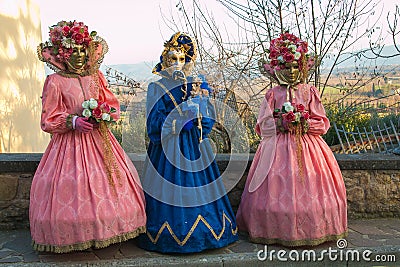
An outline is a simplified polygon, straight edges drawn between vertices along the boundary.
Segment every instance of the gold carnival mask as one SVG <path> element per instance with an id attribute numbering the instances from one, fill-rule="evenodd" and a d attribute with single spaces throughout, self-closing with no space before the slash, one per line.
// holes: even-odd
<path id="1" fill-rule="evenodd" d="M 172 71 L 182 70 L 185 64 L 185 54 L 183 50 L 181 49 L 170 49 L 165 55 L 165 61 L 163 61 L 163 67 L 170 75 L 174 72 Z"/>
<path id="2" fill-rule="evenodd" d="M 72 73 L 76 73 L 79 74 L 83 71 L 85 66 L 87 62 L 86 58 L 87 54 L 87 51 L 85 47 L 81 45 L 75 45 L 69 59 L 66 62 L 68 71 Z"/>
<path id="3" fill-rule="evenodd" d="M 290 85 L 290 86 L 298 84 L 300 82 L 301 74 L 299 69 L 299 65 L 297 61 L 292 61 L 294 62 L 285 63 L 285 68 L 275 72 L 277 78 L 280 85 Z"/>
<path id="4" fill-rule="evenodd" d="M 281 33 L 279 37 L 271 40 L 269 49 L 265 49 L 267 54 L 259 61 L 260 70 L 264 75 L 268 76 L 281 85 L 286 85 L 289 87 L 293 85 L 297 85 L 299 83 L 305 83 L 309 75 L 309 70 L 314 67 L 317 58 L 309 53 L 308 48 L 308 43 L 302 40 L 296 36 L 286 31 L 287 32 Z"/>
<path id="5" fill-rule="evenodd" d="M 164 43 L 164 49 L 162 53 L 160 58 L 160 62 L 154 67 L 152 73 L 163 76 L 163 72 L 169 75 L 175 71 L 181 71 L 186 76 L 190 75 L 194 65 L 197 54 L 197 47 L 193 39 L 185 33 L 177 32 L 170 39 Z"/>

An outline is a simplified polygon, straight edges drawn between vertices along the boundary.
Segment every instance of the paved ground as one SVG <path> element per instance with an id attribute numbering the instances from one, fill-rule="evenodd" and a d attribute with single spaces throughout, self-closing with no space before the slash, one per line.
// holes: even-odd
<path id="1" fill-rule="evenodd" d="M 225 248 L 187 255 L 167 255 L 145 251 L 137 247 L 135 239 L 108 247 L 103 249 L 63 254 L 39 253 L 32 250 L 29 229 L 20 230 L 0 231 L 0 267 L 5 266 L 267 266 L 396 266 L 400 266 L 400 218 L 374 219 L 353 220 L 349 221 L 349 237 L 341 243 L 331 242 L 315 247 L 304 247 L 293 249 L 277 246 L 266 246 L 248 242 L 245 235 L 241 235 L 239 241 Z M 347 242 L 346 249 L 339 249 L 337 245 L 341 246 Z"/>

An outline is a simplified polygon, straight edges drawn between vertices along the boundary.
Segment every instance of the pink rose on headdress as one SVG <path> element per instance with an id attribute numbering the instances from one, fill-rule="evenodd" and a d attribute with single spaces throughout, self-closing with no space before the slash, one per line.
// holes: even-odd
<path id="1" fill-rule="evenodd" d="M 303 49 L 303 53 L 308 53 L 308 43 L 303 41 L 301 41 L 301 46 Z"/>
<path id="2" fill-rule="evenodd" d="M 69 26 L 64 26 L 62 29 L 62 33 L 65 37 L 66 36 L 69 34 L 70 28 Z"/>
<path id="3" fill-rule="evenodd" d="M 298 38 L 294 35 L 287 32 L 286 32 L 282 34 L 281 35 L 281 36 L 283 39 L 288 40 L 292 42 L 296 42 L 300 39 Z"/>
<path id="4" fill-rule="evenodd" d="M 284 54 L 283 57 L 286 63 L 287 62 L 292 62 L 294 59 L 294 55 L 292 53 L 288 52 Z"/>
<path id="5" fill-rule="evenodd" d="M 58 53 L 56 57 L 61 61 L 66 60 L 68 60 L 69 59 L 71 54 L 72 54 L 72 49 L 66 49 L 61 47 L 58 49 Z"/>
<path id="6" fill-rule="evenodd" d="M 281 47 L 279 52 L 281 53 L 279 54 L 283 54 L 290 53 L 290 50 L 286 47 Z"/>
<path id="7" fill-rule="evenodd" d="M 278 56 L 278 52 L 276 50 L 272 50 L 271 52 L 270 50 L 269 57 L 271 59 L 273 59 L 277 57 Z"/>
<path id="8" fill-rule="evenodd" d="M 60 38 L 61 40 L 62 32 L 59 32 L 56 28 L 54 31 L 50 31 L 50 38 L 52 43 L 56 43 L 59 42 Z"/>
<path id="9" fill-rule="evenodd" d="M 274 40 L 271 40 L 270 44 L 270 48 L 271 50 L 276 47 L 276 43 L 279 41 L 276 39 L 272 39 Z"/>
<path id="10" fill-rule="evenodd" d="M 82 44 L 84 40 L 84 38 L 82 34 L 78 33 L 77 33 L 72 36 L 76 43 L 78 44 Z"/>
<path id="11" fill-rule="evenodd" d="M 72 30 L 72 35 L 78 33 L 80 33 L 81 27 L 80 27 L 76 25 L 72 27 L 71 32 Z"/>
<path id="12" fill-rule="evenodd" d="M 309 119 L 310 116 L 308 112 L 306 111 L 302 113 L 303 117 L 305 120 Z"/>
<path id="13" fill-rule="evenodd" d="M 280 63 L 279 62 L 277 59 L 273 59 L 273 61 L 272 59 L 270 63 L 271 65 L 271 66 L 275 67 L 276 66 Z"/>

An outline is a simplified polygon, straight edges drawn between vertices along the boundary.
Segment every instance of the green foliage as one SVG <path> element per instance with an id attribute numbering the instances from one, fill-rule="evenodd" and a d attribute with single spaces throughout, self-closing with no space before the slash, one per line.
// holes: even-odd
<path id="1" fill-rule="evenodd" d="M 256 133 L 255 128 L 257 120 L 257 118 L 253 116 L 251 116 L 250 118 L 249 116 L 249 121 L 246 125 L 247 133 L 249 141 L 250 151 L 250 153 L 255 153 L 257 149 L 261 139 L 261 137 Z"/>
<path id="2" fill-rule="evenodd" d="M 114 123 L 109 126 L 110 130 L 120 144 L 127 153 L 142 153 L 146 152 L 147 144 L 148 146 L 149 141 L 148 137 L 146 133 L 146 119 L 144 114 L 135 114 L 134 118 L 132 117 L 129 122 L 121 112 L 121 119 Z"/>
<path id="3" fill-rule="evenodd" d="M 110 124 L 109 128 L 112 133 L 117 140 L 121 145 L 122 141 L 122 121 L 120 120 L 114 123 Z"/>
<path id="4" fill-rule="evenodd" d="M 373 109 L 363 110 L 360 104 L 353 107 L 344 107 L 340 105 L 326 105 L 325 108 L 327 116 L 331 123 L 331 127 L 328 131 L 323 137 L 329 146 L 337 145 L 339 142 L 337 135 L 333 126 L 333 122 L 339 127 L 343 126 L 346 131 L 356 131 L 357 127 L 361 130 L 365 126 L 368 130 L 370 126 L 379 125 L 383 125 L 384 122 L 387 125 L 389 125 L 391 120 L 394 124 L 398 124 L 400 119 L 400 114 L 384 113 L 379 113 L 377 109 Z M 386 104 L 383 103 L 379 106 L 386 107 Z"/>
<path id="5" fill-rule="evenodd" d="M 391 120 L 399 130 L 400 124 L 400 114 L 386 113 L 379 113 L 377 109 L 366 109 L 360 105 L 356 105 L 353 107 L 348 107 L 336 104 L 326 105 L 325 109 L 327 116 L 331 123 L 331 127 L 323 137 L 329 146 L 338 145 L 339 141 L 333 125 L 334 122 L 339 126 L 343 125 L 346 131 L 356 131 L 357 127 L 361 130 L 364 126 L 368 129 L 371 125 L 383 124 L 390 125 Z M 231 144 L 229 142 L 230 138 L 234 138 L 234 149 L 237 153 L 246 151 L 249 145 L 249 153 L 255 153 L 261 139 L 255 131 L 256 119 L 254 116 L 248 116 L 244 122 L 246 133 L 237 131 L 243 127 L 237 127 L 233 130 L 229 132 L 235 136 L 228 136 L 227 132 L 223 130 L 213 129 L 209 136 L 212 140 L 215 146 L 216 153 L 230 153 L 229 149 Z M 122 119 L 110 126 L 111 131 L 122 146 L 126 152 L 145 153 L 149 140 L 146 131 L 146 119 L 144 114 L 137 114 L 129 123 Z M 386 107 L 386 103 L 380 103 L 378 107 L 382 108 Z"/>
<path id="6" fill-rule="evenodd" d="M 145 153 L 149 142 L 149 139 L 146 133 L 146 118 L 144 113 L 139 113 L 130 117 L 128 121 L 124 121 L 122 129 L 122 146 L 126 152 L 131 153 Z"/>

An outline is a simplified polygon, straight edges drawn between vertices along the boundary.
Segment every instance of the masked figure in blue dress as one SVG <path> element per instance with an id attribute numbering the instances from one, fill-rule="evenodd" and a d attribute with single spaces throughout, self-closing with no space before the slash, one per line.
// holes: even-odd
<path id="1" fill-rule="evenodd" d="M 197 53 L 196 46 L 191 37 L 183 33 L 177 32 L 164 45 L 164 50 L 153 72 L 162 78 L 149 84 L 147 95 L 147 131 L 150 141 L 144 168 L 144 173 L 142 181 L 146 199 L 147 233 L 140 237 L 139 246 L 147 250 L 165 253 L 185 253 L 198 252 L 206 249 L 219 248 L 234 242 L 238 239 L 235 217 L 225 191 L 210 143 L 207 137 L 211 130 L 215 121 L 215 110 L 208 97 L 210 89 L 207 83 L 189 75 L 193 67 Z"/>

